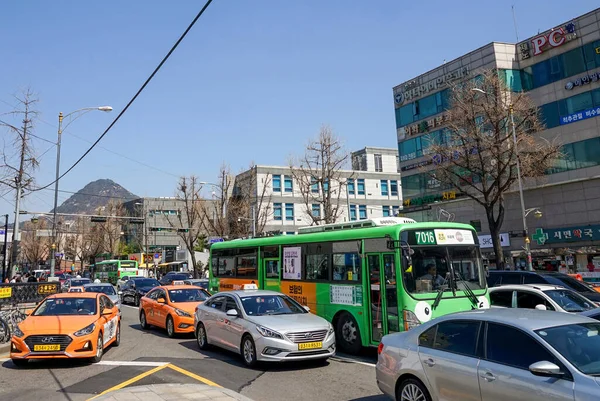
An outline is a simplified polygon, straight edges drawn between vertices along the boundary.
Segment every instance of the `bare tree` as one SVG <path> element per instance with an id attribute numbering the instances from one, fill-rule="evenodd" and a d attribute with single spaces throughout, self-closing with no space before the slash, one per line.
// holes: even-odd
<path id="1" fill-rule="evenodd" d="M 97 209 L 97 214 L 106 216 L 106 221 L 94 223 L 97 227 L 98 231 L 96 234 L 100 234 L 99 239 L 97 236 L 93 238 L 100 244 L 94 244 L 96 248 L 100 247 L 101 251 L 97 253 L 105 252 L 114 257 L 114 256 L 118 255 L 123 234 L 123 228 L 124 220 L 114 217 L 119 217 L 126 216 L 126 211 L 122 203 L 112 200 L 111 199 L 107 205 Z"/>
<path id="2" fill-rule="evenodd" d="M 38 236 L 40 230 L 47 230 L 47 224 L 45 219 L 40 219 L 35 222 L 25 222 L 22 233 L 21 248 L 22 258 L 30 264 L 33 269 L 35 269 L 39 266 L 39 262 L 44 259 L 49 255 L 49 246 L 50 244 L 49 237 L 45 236 Z"/>
<path id="3" fill-rule="evenodd" d="M 257 165 L 252 164 L 246 172 L 237 176 L 229 204 L 228 210 L 231 235 L 233 237 L 248 237 L 252 232 L 254 224 L 254 230 L 258 236 L 265 231 L 264 229 L 273 211 L 271 205 L 272 197 L 270 189 L 272 178 L 268 171 L 259 181 Z"/>
<path id="4" fill-rule="evenodd" d="M 318 138 L 311 140 L 306 147 L 305 154 L 297 159 L 291 158 L 290 165 L 292 175 L 298 187 L 304 201 L 305 213 L 311 220 L 312 225 L 335 223 L 342 213 L 340 199 L 348 177 L 344 176 L 341 171 L 347 166 L 350 155 L 344 148 L 341 141 L 328 126 L 322 126 Z M 317 215 L 313 212 L 313 204 L 319 204 L 322 212 Z"/>
<path id="5" fill-rule="evenodd" d="M 492 238 L 497 265 L 501 267 L 502 257 L 502 249 L 500 241 L 500 232 L 505 214 L 505 195 L 513 186 L 517 180 L 517 161 L 519 162 L 521 174 L 524 178 L 541 176 L 561 157 L 558 145 L 535 135 L 544 128 L 539 118 L 537 107 L 527 94 L 511 92 L 504 81 L 499 78 L 497 71 L 484 71 L 478 79 L 468 81 L 454 87 L 451 92 L 450 107 L 446 115 L 448 129 L 444 143 L 434 138 L 429 139 L 435 169 L 427 172 L 432 178 L 454 189 L 472 199 L 484 208 Z M 516 135 L 516 147 L 513 138 L 513 127 Z M 514 128 L 511 122 L 514 118 Z"/>
<path id="6" fill-rule="evenodd" d="M 202 220 L 206 223 L 206 228 L 209 234 L 219 237 L 224 238 L 229 236 L 231 226 L 228 212 L 229 204 L 229 196 L 233 183 L 230 168 L 227 164 L 222 164 L 216 184 L 213 188 L 212 197 L 212 201 L 203 202 L 201 205 Z"/>
<path id="7" fill-rule="evenodd" d="M 205 231 L 205 226 L 202 199 L 200 193 L 202 185 L 196 176 L 189 177 L 181 177 L 177 186 L 176 196 L 177 200 L 181 202 L 182 209 L 179 209 L 176 217 L 167 216 L 167 219 L 172 228 L 176 230 L 178 235 L 185 244 L 187 249 L 190 254 L 195 278 L 200 276 L 197 270 L 197 263 L 195 255 L 196 244 L 201 236 Z"/>

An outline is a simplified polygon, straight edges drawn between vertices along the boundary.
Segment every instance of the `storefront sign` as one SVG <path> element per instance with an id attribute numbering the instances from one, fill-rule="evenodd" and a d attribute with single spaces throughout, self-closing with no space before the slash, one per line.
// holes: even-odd
<path id="1" fill-rule="evenodd" d="M 533 52 L 533 56 L 539 55 L 549 49 L 559 47 L 577 37 L 576 28 L 575 23 L 571 22 L 563 26 L 555 28 L 541 35 L 535 37 L 528 42 L 523 42 L 519 44 L 519 51 L 522 61 L 531 57 L 531 49 Z"/>
<path id="2" fill-rule="evenodd" d="M 531 237 L 538 245 L 542 245 L 556 243 L 574 242 L 583 241 L 595 241 L 600 240 L 600 225 L 593 225 L 591 226 L 583 226 L 567 228 L 557 228 L 551 229 L 537 228 Z"/>
<path id="3" fill-rule="evenodd" d="M 472 232 L 468 230 L 444 229 L 434 229 L 436 241 L 438 245 L 465 245 L 474 244 L 474 237 Z"/>
<path id="4" fill-rule="evenodd" d="M 567 116 L 560 116 L 560 125 L 570 124 L 571 123 L 590 118 L 597 117 L 600 113 L 600 107 L 597 107 L 580 112 L 571 114 Z"/>
<path id="5" fill-rule="evenodd" d="M 402 172 L 407 171 L 418 168 L 428 165 L 432 163 L 432 160 L 426 160 L 408 165 L 401 167 L 401 170 Z"/>
<path id="6" fill-rule="evenodd" d="M 357 306 L 361 306 L 363 302 L 362 287 L 358 286 L 330 285 L 330 303 L 333 304 L 346 305 Z"/>
<path id="7" fill-rule="evenodd" d="M 299 280 L 301 279 L 301 247 L 291 247 L 285 248 L 284 246 L 283 251 L 283 269 L 284 267 L 283 276 L 284 279 Z"/>
<path id="8" fill-rule="evenodd" d="M 462 67 L 443 75 L 433 80 L 420 84 L 415 80 L 404 84 L 397 88 L 394 93 L 394 98 L 396 105 L 400 105 L 407 101 L 411 101 L 428 93 L 442 88 L 454 81 L 466 77 L 469 73 L 468 67 Z"/>
<path id="9" fill-rule="evenodd" d="M 399 128 L 398 133 L 398 138 L 402 139 L 408 136 L 416 135 L 429 132 L 431 129 L 440 127 L 446 124 L 448 120 L 447 114 L 441 114 L 433 118 L 426 120 L 420 122 L 415 124 L 409 125 Z"/>
<path id="10" fill-rule="evenodd" d="M 481 248 L 493 248 L 492 236 L 490 235 L 480 235 L 478 236 L 480 247 Z M 502 247 L 509 247 L 510 245 L 510 238 L 509 233 L 501 233 L 500 236 L 500 242 Z"/>
<path id="11" fill-rule="evenodd" d="M 600 71 L 596 71 L 585 76 L 577 79 L 573 81 L 570 81 L 565 84 L 565 89 L 567 90 L 571 90 L 577 87 L 592 83 L 593 82 L 598 82 L 600 79 Z"/>
<path id="12" fill-rule="evenodd" d="M 443 193 L 426 196 L 424 197 L 403 199 L 403 203 L 404 207 L 423 205 L 429 203 L 433 203 L 437 201 L 457 199 L 457 195 L 456 191 L 443 192 Z"/>

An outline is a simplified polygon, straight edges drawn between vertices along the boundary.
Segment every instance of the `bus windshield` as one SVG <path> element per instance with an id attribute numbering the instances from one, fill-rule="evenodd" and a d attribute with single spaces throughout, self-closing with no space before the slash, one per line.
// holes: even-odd
<path id="1" fill-rule="evenodd" d="M 486 285 L 484 272 L 478 246 L 473 245 L 469 246 L 445 246 L 417 247 L 413 248 L 412 261 L 412 266 L 404 265 L 404 281 L 406 289 L 409 293 L 430 293 L 440 291 L 463 290 L 467 288 L 471 290 L 485 289 Z"/>

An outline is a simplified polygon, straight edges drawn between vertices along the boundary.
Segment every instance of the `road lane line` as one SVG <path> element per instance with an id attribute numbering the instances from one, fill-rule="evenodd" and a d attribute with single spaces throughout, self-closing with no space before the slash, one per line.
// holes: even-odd
<path id="1" fill-rule="evenodd" d="M 329 359 L 334 360 L 340 362 L 351 363 L 358 364 L 371 367 L 376 367 L 376 364 L 372 363 L 364 362 L 351 359 L 342 357 L 340 357 L 336 356 Z"/>
<path id="2" fill-rule="evenodd" d="M 164 365 L 160 366 L 150 370 L 121 383 L 114 386 L 102 392 L 95 396 L 86 400 L 88 401 L 92 400 L 113 391 L 121 389 L 140 380 L 170 366 L 167 364 Z"/>
<path id="3" fill-rule="evenodd" d="M 167 366 L 169 368 L 185 375 L 208 385 L 211 386 L 222 388 L 220 385 L 210 380 L 181 368 L 177 366 L 171 364 Z"/>
<path id="4" fill-rule="evenodd" d="M 169 364 L 169 362 L 162 362 L 140 361 L 115 361 L 105 360 L 107 361 L 102 361 L 95 364 L 95 365 L 114 366 L 132 366 L 153 367 L 158 367 L 163 366 Z"/>

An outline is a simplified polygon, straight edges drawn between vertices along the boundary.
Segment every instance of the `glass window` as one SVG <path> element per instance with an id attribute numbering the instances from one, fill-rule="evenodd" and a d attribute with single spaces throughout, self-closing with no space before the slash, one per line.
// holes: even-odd
<path id="1" fill-rule="evenodd" d="M 396 120 L 396 124 L 397 128 L 404 126 L 413 122 L 414 121 L 413 104 L 409 103 L 395 110 Z"/>
<path id="2" fill-rule="evenodd" d="M 403 195 L 405 199 L 419 196 L 423 193 L 425 193 L 424 183 L 422 179 L 423 178 L 422 174 L 415 174 L 408 176 L 402 176 L 401 181 L 402 183 Z"/>
<path id="3" fill-rule="evenodd" d="M 320 213 L 321 205 L 319 204 L 312 204 L 312 216 L 315 217 L 320 217 Z"/>
<path id="4" fill-rule="evenodd" d="M 433 346 L 437 329 L 437 325 L 430 328 L 424 332 L 419 336 L 419 346 L 430 348 L 433 348 Z"/>
<path id="5" fill-rule="evenodd" d="M 582 47 L 585 61 L 586 65 L 586 69 L 590 70 L 595 68 L 600 67 L 600 52 L 596 52 L 596 48 L 600 47 L 600 40 L 596 40 L 598 41 L 592 42 L 587 44 Z"/>
<path id="6" fill-rule="evenodd" d="M 361 262 L 358 253 L 345 253 L 343 254 L 333 254 L 333 281 L 360 281 Z"/>
<path id="7" fill-rule="evenodd" d="M 224 303 L 225 303 L 225 297 L 223 296 L 219 296 L 213 298 L 208 301 L 208 306 L 215 309 L 222 311 Z"/>
<path id="8" fill-rule="evenodd" d="M 398 196 L 398 184 L 397 180 L 390 180 L 390 188 L 391 196 Z"/>
<path id="9" fill-rule="evenodd" d="M 284 175 L 284 184 L 285 192 L 289 193 L 293 192 L 293 181 L 291 176 L 286 175 L 285 177 Z"/>
<path id="10" fill-rule="evenodd" d="M 437 100 L 438 96 L 432 95 L 434 96 L 427 96 L 415 102 L 418 108 L 419 114 L 416 119 L 424 118 L 438 113 Z"/>
<path id="11" fill-rule="evenodd" d="M 357 220 L 357 218 L 356 205 L 350 205 L 350 219 L 353 221 Z"/>
<path id="12" fill-rule="evenodd" d="M 316 178 L 315 177 L 311 177 L 311 192 L 314 193 L 318 193 L 319 191 L 319 186 Z"/>
<path id="13" fill-rule="evenodd" d="M 286 232 L 285 235 L 295 235 L 295 232 Z"/>
<path id="14" fill-rule="evenodd" d="M 574 168 L 583 168 L 595 166 L 600 163 L 600 138 L 592 138 L 587 140 L 576 142 L 572 144 L 573 148 L 573 160 L 577 166 Z"/>
<path id="15" fill-rule="evenodd" d="M 363 179 L 357 179 L 357 189 L 358 195 L 364 195 L 365 193 L 365 180 Z"/>
<path id="16" fill-rule="evenodd" d="M 172 303 L 191 302 L 202 302 L 206 300 L 210 296 L 208 292 L 201 288 L 190 286 L 192 288 L 179 289 L 169 290 L 168 292 L 169 298 Z"/>
<path id="17" fill-rule="evenodd" d="M 375 167 L 375 171 L 377 172 L 381 172 L 383 171 L 382 160 L 382 155 L 380 154 L 376 154 L 374 155 Z"/>
<path id="18" fill-rule="evenodd" d="M 388 182 L 387 180 L 381 180 L 380 184 L 381 190 L 381 195 L 383 196 L 387 196 L 389 195 Z"/>
<path id="19" fill-rule="evenodd" d="M 388 205 L 383 205 L 382 208 L 382 213 L 383 217 L 390 217 L 390 206 Z"/>
<path id="20" fill-rule="evenodd" d="M 329 255 L 325 254 L 316 254 L 312 255 L 306 255 L 306 280 L 329 280 Z"/>
<path id="21" fill-rule="evenodd" d="M 367 210 L 366 205 L 359 205 L 359 218 L 360 220 L 367 219 Z"/>
<path id="22" fill-rule="evenodd" d="M 558 363 L 557 359 L 539 343 L 533 338 L 527 334 L 515 328 L 509 326 L 493 323 L 487 323 L 487 339 L 485 347 L 485 359 L 492 362 L 528 370 L 529 366 L 535 362 L 546 361 Z M 510 341 L 505 340 L 510 339 Z"/>
<path id="23" fill-rule="evenodd" d="M 257 277 L 257 262 L 256 251 L 248 250 L 240 250 L 239 253 L 248 253 L 244 255 L 237 256 L 236 261 L 236 276 L 240 277 Z"/>
<path id="24" fill-rule="evenodd" d="M 239 309 L 234 299 L 230 297 L 226 297 L 225 306 L 225 311 L 234 310 L 238 311 Z"/>
<path id="25" fill-rule="evenodd" d="M 287 203 L 285 204 L 285 208 L 286 220 L 289 221 L 293 221 L 294 219 L 294 204 L 292 203 Z"/>
<path id="26" fill-rule="evenodd" d="M 555 290 L 543 291 L 548 296 L 555 302 L 563 309 L 568 312 L 581 312 L 592 309 L 596 307 L 592 302 L 575 292 L 567 289 L 561 290 Z"/>
<path id="27" fill-rule="evenodd" d="M 282 203 L 275 203 L 273 204 L 274 216 L 274 220 L 282 220 Z"/>
<path id="28" fill-rule="evenodd" d="M 323 190 L 324 192 L 328 192 L 329 190 L 329 179 L 327 178 L 325 178 L 323 182 Z"/>
<path id="29" fill-rule="evenodd" d="M 433 347 L 440 350 L 475 357 L 476 353 L 477 338 L 479 333 L 480 322 L 476 321 L 449 321 L 438 324 L 437 331 L 434 342 Z"/>
<path id="30" fill-rule="evenodd" d="M 526 284 L 545 284 L 546 282 L 542 277 L 537 274 L 527 274 L 523 275 L 523 283 Z M 518 283 L 519 282 L 515 283 L 518 284 Z"/>
<path id="31" fill-rule="evenodd" d="M 399 206 L 392 206 L 392 212 L 393 216 L 397 216 L 398 215 L 400 210 Z"/>
<path id="32" fill-rule="evenodd" d="M 272 183 L 273 185 L 273 192 L 281 192 L 281 175 L 273 175 Z"/>
<path id="33" fill-rule="evenodd" d="M 569 77 L 578 74 L 583 73 L 586 69 L 583 52 L 581 47 L 569 51 L 559 56 L 562 62 L 563 70 L 563 77 Z"/>
<path id="34" fill-rule="evenodd" d="M 541 296 L 534 293 L 523 291 L 517 291 L 517 308 L 535 309 L 537 305 L 545 305 L 549 310 L 550 304 L 546 300 L 546 299 Z"/>
<path id="35" fill-rule="evenodd" d="M 279 261 L 277 260 L 266 260 L 265 263 L 266 277 L 269 278 L 279 278 Z"/>
<path id="36" fill-rule="evenodd" d="M 243 308 L 247 315 L 257 316 L 275 314 L 273 315 L 296 314 L 301 314 L 308 313 L 302 306 L 290 297 L 283 295 L 260 295 L 256 296 L 245 296 L 241 297 Z"/>
<path id="37" fill-rule="evenodd" d="M 349 196 L 350 195 L 354 195 L 355 193 L 355 183 L 354 179 L 348 179 L 347 184 L 347 188 Z"/>
<path id="38" fill-rule="evenodd" d="M 490 291 L 490 295 L 491 305 L 494 306 L 510 308 L 512 307 L 513 290 L 503 290 L 499 291 Z"/>
<path id="39" fill-rule="evenodd" d="M 570 114 L 589 109 L 593 107 L 593 100 L 591 92 L 585 92 L 572 97 L 566 98 L 567 112 L 566 114 Z"/>

